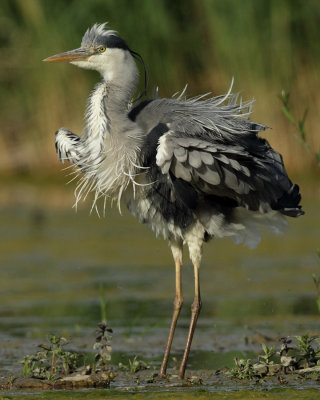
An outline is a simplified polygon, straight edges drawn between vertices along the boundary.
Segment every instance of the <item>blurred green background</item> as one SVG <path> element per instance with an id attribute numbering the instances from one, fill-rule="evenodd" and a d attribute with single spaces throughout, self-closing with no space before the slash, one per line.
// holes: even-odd
<path id="1" fill-rule="evenodd" d="M 283 90 L 290 91 L 293 114 L 301 117 L 305 108 L 309 108 L 306 128 L 311 148 L 318 150 L 320 146 L 318 131 L 320 120 L 320 1 L 313 0 L 84 0 L 0 0 L 0 41 L 1 45 L 0 78 L 1 82 L 0 103 L 1 134 L 0 139 L 1 156 L 0 161 L 0 175 L 17 174 L 23 175 L 56 174 L 59 170 L 53 144 L 53 133 L 61 126 L 66 126 L 77 133 L 81 132 L 86 99 L 93 85 L 99 78 L 96 72 L 84 71 L 69 65 L 47 65 L 41 62 L 43 58 L 62 51 L 78 47 L 85 30 L 94 23 L 109 21 L 110 28 L 118 31 L 128 42 L 131 48 L 141 53 L 150 72 L 151 80 L 149 92 L 151 96 L 153 86 L 159 86 L 160 96 L 169 96 L 180 90 L 188 83 L 188 96 L 209 92 L 217 95 L 226 92 L 233 76 L 235 80 L 234 91 L 240 91 L 244 99 L 255 98 L 254 119 L 273 128 L 266 135 L 283 155 L 290 171 L 300 173 L 312 168 L 312 161 L 304 153 L 291 133 L 294 129 L 282 114 L 280 102 L 276 96 Z"/>
<path id="2" fill-rule="evenodd" d="M 256 98 L 253 119 L 273 128 L 265 134 L 275 148 L 282 153 L 290 175 L 301 187 L 306 216 L 290 222 L 292 227 L 283 238 L 265 236 L 263 243 L 254 251 L 223 241 L 215 241 L 206 247 L 201 272 L 204 305 L 193 347 L 207 352 L 210 362 L 221 351 L 256 349 L 246 326 L 263 331 L 273 337 L 319 331 L 319 315 L 311 273 L 320 274 L 316 251 L 319 244 L 319 201 L 320 195 L 319 168 L 294 137 L 295 129 L 282 112 L 278 94 L 283 90 L 290 92 L 291 113 L 298 119 L 309 109 L 305 126 L 308 142 L 313 152 L 320 149 L 320 0 L 39 0 L 0 0 L 0 121 L 0 218 L 0 270 L 0 374 L 15 373 L 23 356 L 28 353 L 51 331 L 75 335 L 79 345 L 92 352 L 92 332 L 100 317 L 100 297 L 104 297 L 107 304 L 107 317 L 115 330 L 114 349 L 161 359 L 169 324 L 174 288 L 172 259 L 166 243 L 155 239 L 150 231 L 125 213 L 122 218 L 114 208 L 102 219 L 89 215 L 90 201 L 81 206 L 77 214 L 72 210 L 74 183 L 66 186 L 67 174 L 57 160 L 54 145 L 54 133 L 61 125 L 81 134 L 86 99 L 99 76 L 93 71 L 85 71 L 68 64 L 47 65 L 40 60 L 57 53 L 79 47 L 84 31 L 94 23 L 109 21 L 110 28 L 117 30 L 133 50 L 141 54 L 150 72 L 150 96 L 154 86 L 159 86 L 159 96 L 170 96 L 188 84 L 188 97 L 208 92 L 218 95 L 228 90 L 232 77 L 235 77 L 234 92 L 240 91 L 243 99 Z M 183 309 L 174 346 L 178 354 L 184 347 L 193 290 L 193 278 L 191 264 L 187 262 L 183 277 L 186 303 Z"/>

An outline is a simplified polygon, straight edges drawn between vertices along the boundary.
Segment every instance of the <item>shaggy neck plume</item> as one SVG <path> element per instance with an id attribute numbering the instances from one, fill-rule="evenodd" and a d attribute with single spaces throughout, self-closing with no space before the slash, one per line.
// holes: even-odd
<path id="1" fill-rule="evenodd" d="M 141 133 L 135 124 L 130 121 L 127 115 L 127 106 L 134 90 L 125 90 L 120 86 L 116 85 L 109 81 L 102 80 L 95 86 L 90 95 L 87 106 L 85 130 L 81 140 L 82 154 L 82 159 L 85 160 L 82 170 L 84 174 L 78 185 L 76 195 L 76 203 L 90 192 L 95 192 L 94 207 L 99 197 L 116 197 L 120 207 L 120 199 L 123 192 L 134 179 L 136 168 L 139 163 L 137 154 L 141 144 Z"/>

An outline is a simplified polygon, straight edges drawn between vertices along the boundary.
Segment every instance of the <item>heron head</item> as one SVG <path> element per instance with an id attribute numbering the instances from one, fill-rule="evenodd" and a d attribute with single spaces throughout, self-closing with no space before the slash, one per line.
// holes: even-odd
<path id="1" fill-rule="evenodd" d="M 61 62 L 69 62 L 81 68 L 96 70 L 107 80 L 113 80 L 115 76 L 121 78 L 120 74 L 125 75 L 138 75 L 138 71 L 134 61 L 136 53 L 130 50 L 126 42 L 114 31 L 105 29 L 106 23 L 102 24 L 94 24 L 92 28 L 88 29 L 82 38 L 81 47 L 79 48 L 52 56 L 45 59 L 43 61 L 52 63 Z"/>

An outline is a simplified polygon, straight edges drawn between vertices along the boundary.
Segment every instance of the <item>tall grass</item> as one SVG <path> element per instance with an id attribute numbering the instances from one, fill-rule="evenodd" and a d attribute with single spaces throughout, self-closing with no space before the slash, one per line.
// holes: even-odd
<path id="1" fill-rule="evenodd" d="M 310 162 L 290 134 L 290 124 L 282 114 L 277 95 L 283 89 L 291 93 L 292 111 L 301 114 L 308 104 L 309 112 L 306 128 L 309 134 L 310 145 L 318 150 L 320 143 L 318 134 L 320 101 L 320 1 L 314 0 L 152 0 L 0 0 L 0 41 L 1 45 L 0 74 L 1 87 L 0 92 L 1 146 L 0 173 L 15 172 L 57 171 L 53 142 L 53 132 L 61 126 L 66 126 L 76 132 L 81 132 L 85 100 L 92 86 L 98 78 L 95 72 L 82 71 L 70 65 L 48 65 L 40 62 L 43 58 L 61 51 L 78 47 L 84 31 L 95 22 L 109 21 L 110 27 L 119 31 L 133 49 L 142 54 L 151 74 L 151 86 L 158 84 L 161 96 L 168 96 L 179 90 L 188 82 L 190 96 L 210 91 L 218 95 L 226 91 L 233 75 L 235 79 L 235 91 L 240 91 L 244 99 L 255 97 L 257 101 L 253 118 L 274 128 L 267 136 L 284 156 L 291 169 L 299 171 L 309 166 Z"/>

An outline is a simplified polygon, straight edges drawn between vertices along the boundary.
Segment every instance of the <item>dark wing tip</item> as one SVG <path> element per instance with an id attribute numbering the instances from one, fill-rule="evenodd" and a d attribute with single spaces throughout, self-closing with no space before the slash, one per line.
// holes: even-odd
<path id="1" fill-rule="evenodd" d="M 299 192 L 299 186 L 296 184 L 292 184 L 292 185 L 288 191 L 279 199 L 275 208 L 273 209 L 277 209 L 283 214 L 292 217 L 298 217 L 305 214 L 305 213 L 302 209 L 302 208 L 299 204 L 301 200 L 301 195 Z"/>
<path id="2" fill-rule="evenodd" d="M 296 208 L 286 208 L 279 210 L 281 213 L 287 216 L 292 217 L 298 217 L 304 215 L 305 213 L 301 208 L 301 206 L 300 206 Z"/>

